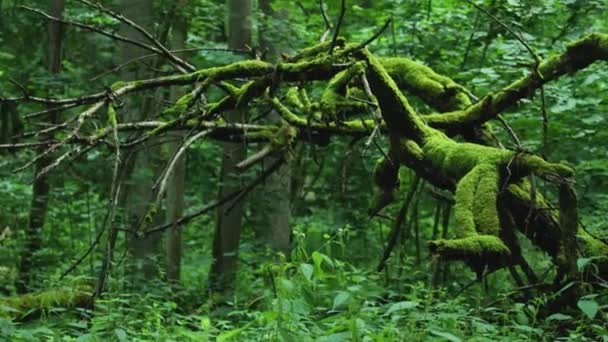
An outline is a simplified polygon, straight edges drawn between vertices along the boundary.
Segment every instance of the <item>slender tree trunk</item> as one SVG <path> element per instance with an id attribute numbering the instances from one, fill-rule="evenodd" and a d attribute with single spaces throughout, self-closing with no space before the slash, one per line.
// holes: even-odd
<path id="1" fill-rule="evenodd" d="M 184 155 L 177 162 L 176 166 L 172 173 L 166 195 L 167 209 L 167 222 L 174 222 L 183 215 L 184 207 L 185 178 L 186 160 Z M 175 226 L 166 231 L 166 276 L 169 283 L 179 283 L 181 271 L 182 241 L 180 226 Z M 184 48 L 187 35 L 187 18 L 182 15 L 177 15 L 172 27 L 171 40 L 171 47 L 176 50 Z M 183 93 L 174 88 L 171 95 L 171 100 L 176 101 Z M 169 147 L 171 155 L 176 152 L 179 147 L 179 143 L 171 143 Z M 188 0 L 179 0 L 177 6 L 182 7 L 187 5 Z M 184 134 L 177 134 L 181 137 Z"/>
<path id="2" fill-rule="evenodd" d="M 291 212 L 291 170 L 290 165 L 284 164 L 276 172 L 269 176 L 263 187 L 256 192 L 256 214 L 255 231 L 259 240 L 274 250 L 287 253 L 291 246 L 291 230 L 290 226 Z M 276 62 L 281 51 L 278 40 L 271 38 L 283 36 L 287 28 L 282 25 L 272 25 L 272 19 L 282 19 L 286 18 L 286 13 L 278 13 L 272 10 L 271 6 L 272 0 L 260 0 L 259 5 L 265 16 L 265 20 L 261 23 L 260 40 L 263 49 L 267 50 L 267 59 L 272 62 Z M 279 124 L 282 118 L 273 110 L 268 116 L 268 123 Z M 270 157 L 264 162 L 263 166 L 273 165 L 278 159 Z"/>
<path id="3" fill-rule="evenodd" d="M 219 207 L 217 211 L 217 219 L 212 250 L 213 259 L 209 279 L 209 291 L 214 292 L 220 292 L 229 293 L 233 286 L 236 272 L 241 229 L 241 222 L 243 214 L 243 203 L 237 199 L 238 203 L 231 201 Z M 251 0 L 228 0 L 228 48 L 241 49 L 251 44 L 251 35 L 252 25 L 251 21 L 252 7 Z M 220 180 L 219 199 L 241 187 L 237 184 L 236 169 L 236 164 L 246 157 L 246 148 L 241 144 L 223 143 L 223 157 Z M 238 121 L 247 113 L 235 110 L 227 115 L 227 121 Z"/>
<path id="4" fill-rule="evenodd" d="M 125 215 L 128 225 L 133 228 L 137 226 L 142 218 L 147 212 L 153 195 L 152 190 L 153 183 L 159 171 L 160 159 L 160 151 L 158 147 L 154 147 L 154 140 L 145 145 L 143 149 L 137 152 L 129 158 L 130 162 L 126 166 L 128 170 L 128 181 L 120 206 L 125 209 Z M 128 248 L 132 258 L 134 268 L 133 275 L 141 275 L 145 278 L 150 278 L 156 275 L 158 270 L 156 259 L 158 253 L 161 235 L 153 234 L 143 238 L 130 234 L 127 240 Z M 154 22 L 154 9 L 152 0 L 122 0 L 120 6 L 121 13 L 135 22 L 147 29 L 151 29 Z M 143 120 L 153 110 L 150 99 L 142 98 L 137 98 L 125 104 L 126 117 L 128 121 Z M 149 52 L 129 45 L 123 45 L 121 57 L 123 63 L 126 63 Z M 139 65 L 135 64 L 123 71 L 125 79 L 140 79 L 149 76 L 150 72 Z M 120 32 L 127 37 L 136 40 L 143 40 L 141 34 L 131 27 L 123 24 Z M 159 214 L 154 218 L 158 220 Z"/>
<path id="5" fill-rule="evenodd" d="M 17 284 L 17 290 L 22 293 L 26 292 L 31 283 L 33 276 L 33 272 L 37 265 L 36 254 L 41 249 L 41 231 L 44 225 L 47 213 L 50 188 L 49 180 L 47 176 L 42 176 L 34 181 L 31 207 L 29 217 L 29 223 L 25 234 L 26 238 L 25 247 L 22 253 L 19 269 L 19 278 Z M 61 70 L 62 42 L 63 24 L 53 21 L 49 21 L 48 26 L 48 48 L 47 52 L 48 56 L 48 69 L 51 74 L 58 74 Z M 53 16 L 62 18 L 65 5 L 65 0 L 49 0 L 49 14 Z M 51 156 L 46 156 L 37 161 L 35 167 L 35 174 L 37 174 L 48 165 L 52 160 Z M 49 122 L 55 122 L 57 118 L 57 113 L 51 113 L 49 116 Z M 46 140 L 52 138 L 48 136 L 43 136 L 39 139 Z M 40 153 L 44 151 L 46 147 L 42 147 L 37 151 Z"/>

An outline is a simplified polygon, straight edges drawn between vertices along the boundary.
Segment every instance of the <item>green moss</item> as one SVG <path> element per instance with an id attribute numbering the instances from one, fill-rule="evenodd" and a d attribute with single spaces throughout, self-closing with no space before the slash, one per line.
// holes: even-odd
<path id="1" fill-rule="evenodd" d="M 409 137 L 415 141 L 420 142 L 426 134 L 430 133 L 427 126 L 415 112 L 392 78 L 391 78 L 382 64 L 375 56 L 365 49 L 357 53 L 358 57 L 367 62 L 366 75 L 370 85 L 372 92 L 376 97 L 384 120 L 390 130 Z"/>
<path id="2" fill-rule="evenodd" d="M 461 178 L 479 164 L 489 164 L 497 166 L 502 165 L 506 165 L 512 158 L 513 152 L 492 147 L 469 143 L 459 143 L 449 138 L 439 131 L 435 131 L 427 140 L 422 148 L 424 152 L 425 158 L 430 165 L 437 169 L 441 176 L 457 180 Z"/>
<path id="3" fill-rule="evenodd" d="M 328 52 L 331 46 L 332 41 L 326 41 L 310 47 L 303 49 L 294 56 L 286 59 L 287 61 L 292 62 L 296 62 L 300 60 L 307 59 L 318 56 L 320 53 Z M 345 39 L 342 37 L 338 37 L 336 40 L 336 47 L 343 47 L 345 43 Z"/>
<path id="4" fill-rule="evenodd" d="M 237 78 L 246 78 L 260 76 L 274 72 L 274 67 L 272 64 L 259 60 L 245 60 L 224 66 L 205 69 L 199 71 L 192 75 L 197 79 L 207 78 L 215 80 L 221 80 Z"/>
<path id="5" fill-rule="evenodd" d="M 44 313 L 52 309 L 59 308 L 69 308 L 88 305 L 92 297 L 92 289 L 87 286 L 80 286 L 76 288 L 67 288 L 55 289 L 43 292 L 32 294 L 26 294 L 18 296 L 4 298 L 0 299 L 0 317 L 16 319 L 21 319 L 32 314 L 37 314 Z"/>
<path id="6" fill-rule="evenodd" d="M 487 258 L 486 263 L 487 264 L 496 258 L 501 258 L 510 255 L 510 250 L 498 237 L 491 235 L 477 235 L 475 236 L 450 240 L 437 240 L 429 242 L 429 246 L 432 252 L 440 255 L 448 259 L 457 260 L 467 259 L 475 257 L 480 259 Z"/>
<path id="7" fill-rule="evenodd" d="M 580 247 L 581 247 L 582 255 L 587 258 L 592 257 L 598 257 L 604 259 L 605 266 L 608 270 L 608 245 L 592 236 L 583 229 L 578 229 L 577 235 L 577 239 Z"/>
<path id="8" fill-rule="evenodd" d="M 290 87 L 286 93 L 285 97 L 285 101 L 287 104 L 295 107 L 302 110 L 305 107 L 303 103 L 300 98 L 300 93 L 298 87 Z"/>
<path id="9" fill-rule="evenodd" d="M 412 94 L 421 98 L 427 103 L 440 111 L 453 110 L 459 110 L 468 107 L 471 103 L 466 90 L 451 79 L 436 73 L 430 68 L 424 65 L 407 58 L 397 57 L 379 58 L 383 66 L 399 88 L 407 91 Z"/>
<path id="10" fill-rule="evenodd" d="M 483 100 L 463 110 L 457 110 L 449 113 L 432 115 L 425 118 L 433 127 L 444 128 L 462 128 L 473 125 L 478 125 L 493 118 L 499 113 L 516 104 L 520 99 L 533 96 L 540 86 L 562 75 L 577 71 L 598 60 L 608 60 L 608 35 L 593 33 L 570 44 L 566 53 L 545 59 L 538 67 L 538 72 L 541 77 L 534 71 L 487 97 Z"/>
<path id="11" fill-rule="evenodd" d="M 109 125 L 113 128 L 116 128 L 117 124 L 117 114 L 112 104 L 110 104 L 109 103 L 107 112 L 108 120 Z"/>
<path id="12" fill-rule="evenodd" d="M 270 85 L 272 81 L 270 78 L 263 78 L 251 82 L 245 83 L 239 91 L 238 96 L 235 107 L 239 109 L 244 108 L 251 100 L 264 94 L 266 90 Z"/>
<path id="13" fill-rule="evenodd" d="M 325 121 L 335 121 L 339 116 L 340 118 L 339 112 L 341 108 L 347 107 L 349 102 L 346 97 L 348 84 L 356 77 L 362 75 L 364 72 L 364 65 L 362 62 L 358 62 L 347 69 L 340 72 L 333 77 L 329 82 L 320 100 L 320 107 L 324 117 L 329 119 Z"/>
<path id="14" fill-rule="evenodd" d="M 282 118 L 290 124 L 297 126 L 302 126 L 300 127 L 306 126 L 307 120 L 298 116 L 293 113 L 276 98 L 272 98 L 271 103 L 276 110 Z"/>
<path id="15" fill-rule="evenodd" d="M 298 132 L 296 128 L 287 124 L 281 126 L 271 137 L 270 142 L 272 146 L 273 144 L 273 149 L 283 148 L 284 147 L 289 146 L 293 143 L 297 136 Z"/>
<path id="16" fill-rule="evenodd" d="M 127 82 L 122 81 L 118 81 L 114 83 L 110 86 L 110 88 L 112 91 L 116 91 L 121 88 L 127 85 Z"/>
<path id="17" fill-rule="evenodd" d="M 151 130 L 146 132 L 144 136 L 149 137 L 155 136 L 178 124 L 181 120 L 178 118 L 165 123 Z"/>
<path id="18" fill-rule="evenodd" d="M 160 117 L 166 119 L 175 119 L 185 113 L 192 104 L 195 99 L 194 93 L 188 93 L 181 97 L 176 101 L 174 105 L 164 110 Z"/>
<path id="19" fill-rule="evenodd" d="M 538 176 L 551 179 L 562 178 L 571 178 L 574 174 L 574 170 L 570 167 L 564 164 L 547 162 L 541 157 L 531 154 L 519 154 L 517 158 L 517 166 L 521 166 L 523 170 L 533 173 Z"/>
<path id="20" fill-rule="evenodd" d="M 419 162 L 424 159 L 424 152 L 416 142 L 410 139 L 404 138 L 401 141 L 401 148 L 404 152 L 404 159 L 408 159 L 412 163 Z"/>
<path id="21" fill-rule="evenodd" d="M 306 112 L 311 112 L 312 103 L 305 88 L 300 88 L 299 94 L 300 92 L 300 98 L 305 108 Z"/>

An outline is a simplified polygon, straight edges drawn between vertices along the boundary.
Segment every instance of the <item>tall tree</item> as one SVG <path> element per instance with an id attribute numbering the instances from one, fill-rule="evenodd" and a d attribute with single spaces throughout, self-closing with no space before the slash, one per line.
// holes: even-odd
<path id="1" fill-rule="evenodd" d="M 50 185 L 48 176 L 44 175 L 35 179 L 32 191 L 32 199 L 29 217 L 29 223 L 25 232 L 26 240 L 24 248 L 22 252 L 19 268 L 19 278 L 17 282 L 17 290 L 24 293 L 29 287 L 33 272 L 36 267 L 36 254 L 41 247 L 41 231 L 45 222 L 48 206 L 50 190 Z M 47 35 L 48 42 L 47 53 L 47 61 L 48 71 L 52 74 L 57 74 L 61 71 L 63 32 L 63 24 L 56 21 L 49 21 Z M 62 19 L 65 5 L 65 0 L 51 0 L 48 2 L 49 10 L 49 14 Z M 47 155 L 38 159 L 35 165 L 35 176 L 48 166 L 53 160 L 51 156 Z M 52 123 L 57 121 L 58 112 L 50 112 L 48 120 Z M 39 138 L 44 141 L 52 138 L 52 136 L 44 135 Z M 45 147 L 40 147 L 38 151 L 40 153 L 44 152 Z"/>
<path id="2" fill-rule="evenodd" d="M 291 230 L 290 226 L 291 212 L 291 169 L 289 164 L 283 164 L 276 172 L 269 176 L 267 181 L 256 193 L 256 204 L 255 213 L 257 217 L 254 228 L 260 241 L 276 251 L 280 251 L 285 253 L 289 251 L 291 242 Z M 272 63 L 276 63 L 284 46 L 278 37 L 283 37 L 289 28 L 285 27 L 287 12 L 278 12 L 272 9 L 272 0 L 259 0 L 259 7 L 263 13 L 264 20 L 260 23 L 259 38 L 262 49 L 266 51 L 266 59 Z M 278 124 L 282 121 L 280 116 L 274 109 L 267 117 L 268 123 Z M 269 157 L 264 162 L 264 167 L 275 164 L 279 157 Z"/>
<path id="3" fill-rule="evenodd" d="M 131 151 L 127 157 L 127 176 L 129 180 L 121 202 L 125 212 L 125 218 L 129 228 L 134 229 L 138 226 L 142 218 L 147 214 L 153 194 L 153 184 L 160 167 L 160 152 L 154 141 L 149 141 L 138 151 Z M 140 237 L 135 234 L 128 234 L 128 247 L 133 259 L 136 274 L 149 278 L 156 274 L 158 266 L 155 259 L 158 255 L 161 235 L 155 234 Z M 154 2 L 150 0 L 121 0 L 120 10 L 123 15 L 146 29 L 152 28 L 154 23 Z M 126 103 L 125 109 L 127 121 L 144 120 L 150 116 L 153 108 L 154 95 L 148 95 L 152 97 L 137 97 Z M 142 64 L 138 63 L 123 71 L 123 78 L 133 80 L 151 76 L 151 71 Z M 128 45 L 123 45 L 121 53 L 122 63 L 128 63 L 148 53 L 147 51 Z M 120 32 L 125 36 L 137 41 L 144 41 L 142 36 L 133 26 L 122 23 Z M 155 215 L 154 219 L 158 221 L 159 215 Z"/>
<path id="4" fill-rule="evenodd" d="M 232 287 L 237 267 L 238 250 L 240 239 L 243 211 L 243 203 L 237 198 L 236 202 L 230 201 L 218 207 L 212 253 L 213 259 L 209 279 L 209 289 L 214 292 L 229 291 Z M 228 10 L 227 28 L 228 32 L 228 47 L 234 49 L 241 49 L 251 45 L 252 31 L 252 5 L 251 0 L 227 0 Z M 236 178 L 236 165 L 246 157 L 246 148 L 243 144 L 227 143 L 222 144 L 223 155 L 218 198 L 221 199 L 239 189 Z M 235 109 L 228 114 L 226 119 L 231 122 L 240 122 L 247 113 L 241 109 Z"/>
<path id="5" fill-rule="evenodd" d="M 166 196 L 167 206 L 167 222 L 174 222 L 181 217 L 184 211 L 185 180 L 186 160 L 185 156 L 180 156 L 170 178 Z M 174 224 L 171 228 L 167 230 L 165 238 L 166 258 L 166 274 L 167 280 L 171 283 L 178 283 L 180 279 L 181 269 L 182 247 L 181 229 L 179 225 Z M 188 5 L 189 0 L 178 0 L 177 5 L 176 13 L 171 32 L 171 45 L 174 50 L 184 49 L 187 36 L 187 18 L 183 9 Z M 173 88 L 171 94 L 171 100 L 175 103 L 184 93 L 177 88 Z M 179 143 L 170 143 L 169 148 L 172 154 L 176 152 L 180 145 Z M 176 137 L 182 137 L 183 133 L 177 132 Z"/>

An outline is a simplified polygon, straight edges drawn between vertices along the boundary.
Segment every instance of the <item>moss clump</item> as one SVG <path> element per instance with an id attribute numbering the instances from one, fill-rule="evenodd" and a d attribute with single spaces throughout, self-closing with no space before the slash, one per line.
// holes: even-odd
<path id="1" fill-rule="evenodd" d="M 276 109 L 280 116 L 287 122 L 292 125 L 297 126 L 306 126 L 307 120 L 294 114 L 276 98 L 272 98 L 270 102 L 272 106 Z"/>
<path id="2" fill-rule="evenodd" d="M 468 264 L 476 273 L 479 279 L 485 270 L 498 268 L 504 265 L 510 256 L 511 252 L 501 239 L 496 236 L 490 235 L 477 235 L 464 238 L 449 240 L 437 240 L 429 242 L 429 248 L 431 252 L 449 260 L 461 260 Z"/>
<path id="3" fill-rule="evenodd" d="M 92 289 L 87 286 L 80 286 L 76 288 L 67 288 L 55 289 L 43 292 L 32 294 L 26 294 L 18 296 L 4 298 L 0 299 L 0 317 L 12 319 L 25 319 L 32 315 L 37 315 L 45 313 L 52 309 L 59 308 L 85 307 L 91 303 L 92 295 Z"/>
<path id="4" fill-rule="evenodd" d="M 114 83 L 110 86 L 110 88 L 112 91 L 116 91 L 121 88 L 127 85 L 127 82 L 122 81 L 118 81 Z"/>
<path id="5" fill-rule="evenodd" d="M 264 94 L 266 90 L 271 83 L 271 78 L 263 78 L 250 82 L 246 84 L 239 90 L 235 108 L 241 109 L 245 107 L 251 100 Z"/>
<path id="6" fill-rule="evenodd" d="M 476 166 L 480 164 L 491 164 L 496 166 L 505 165 L 513 158 L 513 152 L 492 147 L 469 143 L 459 143 L 449 138 L 444 134 L 436 130 L 433 134 L 428 137 L 422 148 L 427 162 L 433 166 L 444 177 L 458 180 L 468 173 Z"/>
<path id="7" fill-rule="evenodd" d="M 289 146 L 293 143 L 297 136 L 298 130 L 294 127 L 287 124 L 283 124 L 271 137 L 270 142 L 274 150 L 275 149 L 284 148 Z"/>
<path id="8" fill-rule="evenodd" d="M 177 118 L 187 111 L 192 104 L 195 99 L 195 95 L 192 93 L 188 93 L 177 100 L 174 105 L 170 107 L 163 111 L 161 115 L 162 118 L 171 120 Z"/>
<path id="9" fill-rule="evenodd" d="M 238 78 L 245 78 L 262 76 L 267 74 L 271 74 L 274 70 L 274 66 L 272 64 L 258 60 L 246 60 L 219 67 L 215 67 L 201 70 L 193 74 L 183 76 L 190 76 L 190 79 L 210 79 L 215 81 Z"/>
<path id="10" fill-rule="evenodd" d="M 429 133 L 428 127 L 415 112 L 396 84 L 387 72 L 381 62 L 372 54 L 366 49 L 357 52 L 358 57 L 367 62 L 366 74 L 371 89 L 378 102 L 383 118 L 387 125 L 390 131 L 394 131 L 400 135 L 408 137 L 417 142 L 422 140 L 425 135 Z"/>
<path id="11" fill-rule="evenodd" d="M 307 59 L 318 56 L 318 55 L 323 53 L 328 52 L 331 47 L 332 41 L 325 41 L 311 47 L 303 49 L 294 56 L 285 58 L 286 61 L 291 62 L 296 62 L 305 59 Z M 337 37 L 335 44 L 336 47 L 343 47 L 345 44 L 345 39 L 342 37 Z"/>
<path id="12" fill-rule="evenodd" d="M 364 65 L 362 62 L 358 62 L 349 68 L 336 74 L 329 82 L 321 98 L 320 104 L 320 108 L 328 122 L 333 121 L 340 117 L 339 113 L 350 106 L 349 102 L 346 97 L 348 84 L 356 77 L 362 75 L 364 72 Z"/>
<path id="13" fill-rule="evenodd" d="M 430 68 L 424 65 L 407 58 L 395 57 L 388 58 L 379 58 L 380 61 L 399 88 L 405 90 L 414 95 L 419 97 L 433 107 L 440 111 L 464 109 L 471 104 L 469 97 L 466 90 L 451 79 L 436 73 Z"/>
<path id="14" fill-rule="evenodd" d="M 287 104 L 295 107 L 302 110 L 305 106 L 301 99 L 300 98 L 300 93 L 298 88 L 296 87 L 290 87 L 286 93 L 285 97 L 285 101 Z"/>

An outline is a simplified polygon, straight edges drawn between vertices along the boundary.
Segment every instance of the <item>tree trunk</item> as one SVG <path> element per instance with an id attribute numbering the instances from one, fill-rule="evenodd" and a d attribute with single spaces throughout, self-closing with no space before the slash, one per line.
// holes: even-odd
<path id="1" fill-rule="evenodd" d="M 265 184 L 256 192 L 256 205 L 255 209 L 256 217 L 254 228 L 259 241 L 276 251 L 287 253 L 291 246 L 291 230 L 290 226 L 291 212 L 291 170 L 290 165 L 284 164 L 276 172 L 269 176 Z M 267 50 L 267 60 L 272 63 L 277 63 L 281 50 L 278 40 L 271 37 L 282 37 L 286 28 L 282 25 L 278 26 L 271 25 L 270 20 L 275 19 L 285 19 L 287 13 L 278 13 L 272 10 L 271 5 L 272 0 L 260 0 L 259 5 L 265 16 L 265 21 L 261 23 L 260 42 L 263 49 Z M 276 111 L 272 111 L 268 116 L 267 122 L 273 124 L 280 124 L 281 118 Z M 276 163 L 278 158 L 270 156 L 263 164 L 263 168 Z"/>
<path id="2" fill-rule="evenodd" d="M 241 229 L 241 222 L 243 214 L 243 203 L 237 198 L 238 204 L 231 200 L 217 209 L 217 219 L 212 250 L 213 259 L 209 277 L 209 291 L 229 293 L 233 286 L 236 271 Z M 228 0 L 228 48 L 241 49 L 251 44 L 251 32 L 252 28 L 251 17 L 251 0 Z M 222 143 L 223 155 L 220 180 L 220 186 L 218 198 L 221 199 L 240 188 L 236 174 L 236 165 L 246 157 L 246 148 L 242 144 L 228 143 Z M 245 113 L 244 111 L 234 110 L 227 115 L 227 121 L 243 122 L 242 117 Z"/>
<path id="3" fill-rule="evenodd" d="M 33 272 L 37 265 L 36 254 L 41 247 L 41 231 L 44 225 L 47 213 L 50 188 L 49 180 L 47 176 L 42 176 L 34 181 L 31 207 L 29 217 L 29 223 L 25 235 L 25 247 L 22 253 L 19 269 L 19 278 L 17 282 L 17 288 L 18 292 L 22 293 L 26 292 L 31 283 Z M 58 74 L 61 70 L 61 65 L 63 24 L 53 21 L 49 21 L 48 26 L 48 69 L 51 74 Z M 53 16 L 62 18 L 65 5 L 65 0 L 49 0 L 49 14 Z M 37 161 L 35 165 L 35 174 L 37 174 L 53 161 L 51 156 L 45 156 Z M 57 113 L 51 113 L 49 116 L 49 121 L 54 123 L 57 119 Z M 49 140 L 52 136 L 45 135 L 40 137 L 41 140 Z M 46 148 L 41 146 L 37 153 L 42 153 Z"/>
<path id="4" fill-rule="evenodd" d="M 154 147 L 154 141 L 149 141 L 141 151 L 135 152 L 131 155 L 127 164 L 129 181 L 125 189 L 121 207 L 125 208 L 126 219 L 129 226 L 134 229 L 146 214 L 149 208 L 148 204 L 153 197 L 152 186 L 159 169 L 159 149 Z M 129 251 L 133 259 L 134 275 L 141 275 L 146 279 L 155 276 L 158 270 L 156 261 L 161 237 L 159 234 L 152 234 L 143 238 L 130 234 L 127 241 Z M 153 0 L 122 0 L 120 6 L 120 13 L 147 29 L 151 28 L 154 22 Z M 151 99 L 137 98 L 125 104 L 126 117 L 128 121 L 144 120 L 151 110 Z M 150 76 L 150 72 L 139 66 L 141 64 L 134 64 L 123 71 L 123 79 L 139 79 Z M 126 63 L 149 53 L 144 50 L 135 48 L 131 45 L 123 45 L 121 62 Z M 134 40 L 142 40 L 142 36 L 131 27 L 123 24 L 120 32 L 125 36 Z M 155 215 L 155 219 L 158 220 L 159 215 Z"/>
<path id="5" fill-rule="evenodd" d="M 185 203 L 184 202 L 186 161 L 185 156 L 181 156 L 178 161 L 169 181 L 169 184 L 166 195 L 167 209 L 167 222 L 174 222 L 183 215 Z M 182 246 L 181 227 L 176 225 L 167 230 L 165 238 L 166 248 L 166 276 L 168 282 L 176 284 L 180 282 L 181 266 Z M 171 40 L 171 46 L 173 50 L 184 49 L 187 36 L 187 17 L 178 14 L 172 27 Z M 183 94 L 183 92 L 173 88 L 171 95 L 171 100 L 175 103 Z M 169 147 L 170 155 L 174 154 L 179 147 L 179 143 L 170 143 Z M 178 2 L 178 7 L 187 6 L 188 0 L 182 0 Z M 178 138 L 183 136 L 183 134 L 177 133 Z"/>

